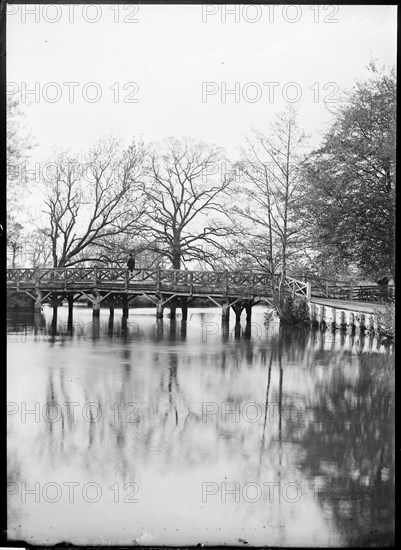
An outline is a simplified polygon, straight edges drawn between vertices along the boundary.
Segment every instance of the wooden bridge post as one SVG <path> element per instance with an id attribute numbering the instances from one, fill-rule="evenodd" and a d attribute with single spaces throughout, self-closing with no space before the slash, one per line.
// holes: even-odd
<path id="1" fill-rule="evenodd" d="M 322 304 L 319 308 L 319 326 L 320 328 L 324 328 L 326 323 L 325 320 L 325 308 Z"/>
<path id="2" fill-rule="evenodd" d="M 246 321 L 247 325 L 250 324 L 252 315 L 252 300 L 251 300 L 249 301 L 248 301 L 245 307 L 246 313 Z"/>
<path id="3" fill-rule="evenodd" d="M 156 320 L 156 336 L 157 340 L 159 340 L 163 338 L 164 329 L 164 325 L 163 321 L 161 317 L 157 317 Z"/>
<path id="4" fill-rule="evenodd" d="M 351 300 L 352 302 L 353 298 L 353 284 L 351 281 L 350 285 L 349 296 L 349 300 Z"/>
<path id="5" fill-rule="evenodd" d="M 230 313 L 230 305 L 228 299 L 226 302 L 225 300 L 222 306 L 222 322 L 225 323 L 229 323 Z"/>
<path id="6" fill-rule="evenodd" d="M 228 341 L 229 335 L 229 323 L 222 318 L 221 330 L 222 336 L 221 335 L 221 340 L 223 343 Z"/>
<path id="7" fill-rule="evenodd" d="M 156 306 L 156 318 L 158 319 L 162 319 L 163 317 L 163 309 L 164 311 L 163 302 L 163 296 L 159 294 L 158 299 Z"/>
<path id="8" fill-rule="evenodd" d="M 186 298 L 185 296 L 181 298 L 181 303 L 182 317 L 182 321 L 187 321 L 188 311 L 187 296 Z"/>
<path id="9" fill-rule="evenodd" d="M 96 317 L 100 315 L 100 309 L 101 297 L 98 291 L 96 290 L 95 289 L 94 294 L 92 300 L 92 309 L 93 317 Z"/>
<path id="10" fill-rule="evenodd" d="M 100 335 L 100 316 L 98 315 L 94 315 L 92 325 L 92 339 L 95 340 L 99 339 Z"/>
<path id="11" fill-rule="evenodd" d="M 41 292 L 37 287 L 36 292 L 36 297 L 34 307 L 35 311 L 36 311 L 40 312 L 42 308 L 42 294 Z"/>
<path id="12" fill-rule="evenodd" d="M 109 305 L 109 316 L 112 318 L 114 318 L 114 310 L 115 306 L 114 302 L 114 298 L 110 298 Z"/>
<path id="13" fill-rule="evenodd" d="M 334 329 L 338 328 L 337 319 L 337 310 L 336 308 L 332 308 L 331 310 L 332 314 L 332 328 Z"/>
<path id="14" fill-rule="evenodd" d="M 362 313 L 360 313 L 355 315 L 355 327 L 357 332 L 359 333 L 363 333 L 365 330 L 365 315 Z"/>
<path id="15" fill-rule="evenodd" d="M 53 312 L 51 324 L 51 334 L 53 335 L 56 333 L 57 329 L 57 322 L 58 310 L 57 306 L 53 306 Z"/>
<path id="16" fill-rule="evenodd" d="M 73 308 L 74 298 L 74 294 L 68 294 L 67 298 L 68 304 L 68 315 L 67 326 L 68 330 L 72 330 L 73 326 Z"/>
<path id="17" fill-rule="evenodd" d="M 122 296 L 122 300 L 123 318 L 128 318 L 129 314 L 129 307 L 128 298 L 127 294 L 123 294 Z"/>
<path id="18" fill-rule="evenodd" d="M 112 310 L 110 307 L 110 313 L 108 321 L 108 334 L 109 338 L 111 338 L 113 337 L 114 329 L 114 307 Z"/>
<path id="19" fill-rule="evenodd" d="M 243 308 L 241 302 L 240 302 L 231 306 L 235 314 L 236 318 L 236 325 L 240 325 L 240 321 L 241 315 Z"/>
<path id="20" fill-rule="evenodd" d="M 170 319 L 175 319 L 176 317 L 176 305 L 175 298 L 172 298 L 170 301 Z"/>
<path id="21" fill-rule="evenodd" d="M 373 334 L 374 332 L 374 315 L 372 314 L 370 314 L 368 318 L 368 322 L 367 326 L 368 328 L 369 334 Z"/>
<path id="22" fill-rule="evenodd" d="M 310 322 L 311 326 L 316 326 L 317 322 L 316 317 L 316 306 L 315 304 L 310 302 L 309 305 Z"/>
<path id="23" fill-rule="evenodd" d="M 349 312 L 348 317 L 348 323 L 349 331 L 353 334 L 355 330 L 355 316 L 353 312 Z"/>

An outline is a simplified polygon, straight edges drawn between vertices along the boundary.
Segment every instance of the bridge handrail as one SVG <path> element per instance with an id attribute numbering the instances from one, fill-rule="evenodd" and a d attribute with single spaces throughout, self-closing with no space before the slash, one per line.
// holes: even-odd
<path id="1" fill-rule="evenodd" d="M 130 272 L 127 268 L 117 267 L 58 267 L 54 268 L 7 268 L 7 281 L 15 283 L 34 282 L 38 285 L 40 281 L 62 281 L 66 282 L 90 281 L 94 283 L 110 281 L 129 281 L 134 278 L 147 282 L 164 283 L 162 282 L 201 284 L 220 284 L 253 288 L 262 286 L 267 287 L 270 283 L 270 277 L 267 273 L 248 270 L 220 270 L 216 271 L 167 269 L 163 268 L 137 268 Z"/>
<path id="2" fill-rule="evenodd" d="M 37 287 L 41 282 L 50 281 L 58 282 L 66 288 L 68 283 L 78 283 L 87 282 L 94 285 L 99 283 L 117 281 L 126 285 L 132 281 L 141 281 L 145 284 L 154 283 L 159 289 L 162 284 L 182 284 L 189 285 L 192 289 L 193 285 L 214 286 L 223 287 L 227 292 L 230 287 L 247 289 L 254 294 L 260 289 L 270 288 L 271 282 L 271 276 L 267 273 L 262 271 L 242 270 L 186 270 L 159 268 L 135 268 L 132 273 L 125 267 L 116 266 L 112 267 L 95 266 L 91 267 L 72 267 L 13 268 L 7 268 L 7 282 L 15 283 L 18 289 L 20 284 L 33 283 Z M 323 286 L 320 281 L 313 282 L 308 278 L 302 279 L 286 275 L 285 286 L 292 296 L 300 296 L 309 300 L 313 297 L 322 297 L 332 299 L 360 300 L 373 301 L 394 297 L 395 285 L 388 285 L 385 290 L 377 285 L 355 285 L 348 282 L 336 281 L 332 284 L 327 280 Z M 280 275 L 274 275 L 276 289 L 278 287 Z"/>

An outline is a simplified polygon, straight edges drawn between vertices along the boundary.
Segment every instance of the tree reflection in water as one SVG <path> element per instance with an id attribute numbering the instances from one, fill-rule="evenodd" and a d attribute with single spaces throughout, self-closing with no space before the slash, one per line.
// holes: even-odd
<path id="1" fill-rule="evenodd" d="M 41 338 L 45 330 L 43 317 L 34 324 L 25 323 L 22 329 L 27 335 L 26 348 L 14 341 L 15 359 L 10 354 L 10 401 L 17 401 L 17 393 L 30 404 L 37 400 L 49 407 L 49 416 L 59 415 L 58 420 L 23 425 L 15 415 L 9 418 L 9 479 L 32 483 L 52 479 L 95 480 L 107 487 L 116 481 L 142 484 L 152 496 L 152 477 L 160 493 L 164 478 L 178 491 L 166 501 L 156 520 L 169 527 L 171 510 L 184 517 L 187 509 L 194 513 L 200 529 L 204 523 L 211 529 L 215 517 L 217 522 L 222 507 L 226 524 L 220 525 L 210 543 L 220 543 L 240 526 L 249 543 L 284 546 L 293 544 L 366 545 L 392 542 L 393 525 L 393 448 L 394 368 L 391 350 L 378 349 L 366 339 L 299 328 L 267 328 L 260 339 L 251 339 L 250 326 L 217 335 L 205 344 L 200 328 L 188 322 L 160 320 L 134 325 L 123 318 L 121 323 L 96 321 L 85 334 L 68 324 L 65 330 L 52 324 L 49 339 Z M 256 504 L 214 501 L 204 505 L 200 500 L 200 483 L 207 480 L 224 481 L 241 483 L 275 481 L 282 485 L 291 482 L 310 490 L 296 505 L 279 499 L 271 504 L 265 496 Z M 39 363 L 33 368 L 18 367 L 18 354 L 28 350 Z M 12 522 L 35 512 L 12 501 Z M 155 500 L 148 509 L 144 506 L 140 520 L 155 525 Z M 30 385 L 36 376 L 38 395 L 29 402 Z M 18 334 L 18 323 L 9 324 L 10 335 Z M 216 412 L 205 417 L 205 403 Z M 261 412 L 255 422 L 250 410 Z M 64 403 L 79 403 L 72 411 Z M 197 540 L 185 539 L 185 545 Z"/>

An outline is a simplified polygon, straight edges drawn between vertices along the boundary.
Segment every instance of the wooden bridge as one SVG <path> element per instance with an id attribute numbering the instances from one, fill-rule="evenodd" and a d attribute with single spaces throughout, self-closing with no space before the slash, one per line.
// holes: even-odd
<path id="1" fill-rule="evenodd" d="M 189 303 L 197 298 L 206 298 L 222 309 L 222 319 L 228 321 L 231 307 L 234 311 L 238 321 L 244 308 L 250 322 L 252 307 L 257 304 L 263 302 L 274 308 L 270 277 L 266 273 L 247 271 L 198 271 L 166 269 L 135 269 L 131 272 L 124 268 L 106 268 L 102 267 L 80 268 L 47 268 L 33 269 L 27 268 L 7 269 L 7 288 L 30 296 L 35 302 L 35 310 L 41 310 L 43 304 L 48 303 L 55 309 L 67 299 L 71 316 L 74 302 L 83 298 L 92 304 L 94 315 L 98 315 L 102 303 L 113 310 L 116 303 L 123 307 L 123 316 L 128 316 L 129 302 L 139 296 L 144 296 L 154 303 L 157 317 L 163 317 L 163 311 L 167 304 L 170 308 L 170 317 L 174 317 L 177 303 L 181 308 L 184 321 L 187 317 L 187 310 Z M 315 305 L 334 307 L 330 302 L 338 303 L 348 301 L 351 305 L 359 301 L 361 309 L 364 301 L 373 312 L 371 303 L 380 299 L 380 288 L 376 285 L 368 287 L 333 281 L 314 281 L 286 276 L 284 288 L 288 294 L 305 298 L 309 305 L 312 319 L 315 315 Z M 276 276 L 275 287 L 279 285 L 279 276 Z M 324 311 L 320 310 L 320 315 L 324 317 Z M 392 286 L 390 293 L 395 291 Z"/>

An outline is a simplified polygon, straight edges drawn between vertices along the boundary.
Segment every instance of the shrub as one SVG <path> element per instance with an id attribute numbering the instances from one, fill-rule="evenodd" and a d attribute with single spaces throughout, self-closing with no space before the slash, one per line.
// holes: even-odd
<path id="1" fill-rule="evenodd" d="M 284 303 L 282 316 L 281 317 L 281 322 L 284 324 L 294 325 L 297 324 L 301 324 L 309 322 L 310 318 L 308 305 L 306 300 L 300 297 L 286 296 Z"/>
<path id="2" fill-rule="evenodd" d="M 374 313 L 377 322 L 378 330 L 378 336 L 383 339 L 393 339 L 395 335 L 395 304 L 391 302 L 382 303 L 380 308 L 375 308 Z"/>

